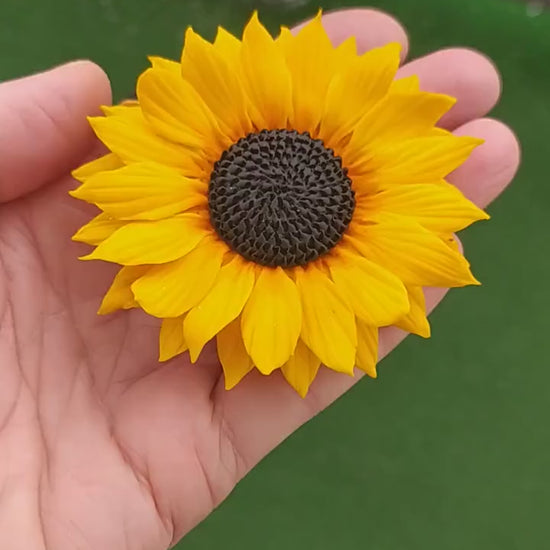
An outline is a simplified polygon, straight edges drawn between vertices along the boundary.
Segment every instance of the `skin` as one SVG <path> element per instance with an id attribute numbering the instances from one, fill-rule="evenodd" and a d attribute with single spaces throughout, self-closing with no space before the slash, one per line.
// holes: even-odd
<path id="1" fill-rule="evenodd" d="M 157 361 L 158 322 L 135 310 L 99 318 L 95 312 L 116 270 L 113 265 L 77 261 L 88 247 L 70 241 L 70 236 L 93 215 L 90 209 L 66 195 L 76 185 L 68 171 L 101 153 L 84 117 L 98 113 L 97 106 L 112 101 L 108 79 L 99 67 L 86 61 L 69 64 L 45 73 L 0 85 L 0 450 L 0 548 L 76 550 L 164 550 L 176 542 L 214 509 L 256 463 L 302 424 L 333 402 L 358 380 L 323 369 L 304 401 L 277 374 L 267 378 L 253 372 L 235 390 L 225 392 L 219 364 L 212 349 L 207 350 L 198 365 L 190 365 L 185 356 L 161 365 Z M 419 74 L 423 89 L 456 95 L 458 102 L 442 123 L 457 134 L 483 137 L 486 141 L 450 179 L 474 202 L 485 208 L 510 183 L 519 163 L 519 147 L 513 134 L 503 123 L 482 118 L 497 101 L 500 91 L 499 77 L 493 65 L 481 54 L 461 48 L 437 52 L 404 65 L 400 75 Z M 388 16 L 370 9 L 327 13 L 324 24 L 336 44 L 354 33 L 361 52 L 394 40 L 401 42 L 406 53 L 408 37 L 400 25 Z M 406 336 L 402 332 L 389 328 L 381 336 L 380 353 L 383 357 Z M 443 298 L 444 290 L 426 291 L 430 310 Z"/>

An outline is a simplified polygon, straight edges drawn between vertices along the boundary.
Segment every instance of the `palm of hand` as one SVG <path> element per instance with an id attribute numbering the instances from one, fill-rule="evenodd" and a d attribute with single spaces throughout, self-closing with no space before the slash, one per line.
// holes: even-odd
<path id="1" fill-rule="evenodd" d="M 77 525 L 91 547 L 140 547 L 163 548 L 205 516 L 236 483 L 241 468 L 214 404 L 221 372 L 214 355 L 208 352 L 200 367 L 174 362 L 160 367 L 157 360 L 158 323 L 138 311 L 101 318 L 94 314 L 112 272 L 111 266 L 76 262 L 77 246 L 69 244 L 71 232 L 88 217 L 65 193 L 73 183 L 67 178 L 41 192 L 2 207 L 0 218 L 2 276 L 4 284 L 2 336 L 0 340 L 0 363 L 13 366 L 0 390 L 2 409 L 0 415 L 6 425 L 1 438 L 23 458 L 11 466 L 25 474 L 23 483 L 28 498 L 39 498 L 38 507 L 28 508 L 28 520 L 35 519 L 46 547 L 61 548 L 70 541 L 84 543 L 72 526 Z"/>
<path id="2" fill-rule="evenodd" d="M 251 466 L 292 431 L 346 390 L 354 381 L 330 372 L 322 372 L 307 400 L 300 400 L 277 375 L 266 379 L 253 373 L 235 390 L 225 393 L 216 354 L 208 349 L 197 366 L 181 358 L 160 366 L 157 360 L 158 322 L 136 310 L 99 318 L 95 313 L 115 270 L 109 265 L 76 261 L 84 249 L 69 240 L 72 234 L 91 217 L 88 210 L 66 195 L 75 183 L 66 175 L 53 184 L 0 206 L 0 362 L 3 374 L 0 395 L 0 541 L 9 541 L 11 548 L 165 549 L 207 515 L 230 491 Z M 468 133 L 486 138 L 488 142 L 454 179 L 466 193 L 483 179 L 484 186 L 473 191 L 471 198 L 483 206 L 507 185 L 517 165 L 517 147 L 511 133 L 497 122 L 480 121 Z M 365 10 L 354 14 L 334 14 L 326 20 L 336 38 L 347 33 L 342 30 L 360 19 L 363 25 L 364 49 L 377 43 L 404 39 L 401 29 L 389 18 Z M 470 84 L 449 126 L 454 127 L 484 113 L 489 107 Z M 453 86 L 438 74 L 437 66 L 426 58 L 413 68 L 442 91 Z M 403 336 L 395 330 L 383 334 L 381 355 L 396 345 Z M 81 154 L 91 147 L 88 133 L 71 152 Z M 38 188 L 46 177 L 40 174 L 26 184 L 29 190 Z M 108 101 L 100 93 L 80 111 Z M 444 294 L 439 291 L 428 296 L 431 308 Z M 495 78 L 486 66 L 485 83 Z"/>

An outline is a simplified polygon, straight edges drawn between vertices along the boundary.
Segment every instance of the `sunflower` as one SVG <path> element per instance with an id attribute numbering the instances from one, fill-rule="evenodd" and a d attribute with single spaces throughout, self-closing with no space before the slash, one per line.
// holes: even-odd
<path id="1" fill-rule="evenodd" d="M 254 368 L 266 376 L 279 369 L 300 395 L 305 396 L 321 365 L 352 376 L 355 366 L 375 378 L 379 328 L 393 325 L 427 338 L 430 334 L 422 286 L 457 287 L 477 283 L 452 234 L 487 216 L 444 179 L 463 162 L 482 140 L 456 136 L 434 125 L 455 104 L 453 97 L 421 91 L 416 76 L 395 80 L 400 47 L 393 43 L 358 56 L 353 38 L 333 48 L 318 16 L 295 36 L 285 27 L 274 40 L 254 14 L 239 40 L 221 28 L 212 44 L 188 28 L 180 63 L 153 56 L 150 67 L 137 79 L 137 102 L 104 108 L 104 116 L 89 119 L 94 131 L 111 153 L 76 170 L 73 175 L 81 184 L 71 195 L 97 206 L 102 211 L 73 237 L 96 247 L 84 260 L 101 260 L 122 265 L 101 305 L 100 314 L 137 307 L 162 320 L 160 335 L 161 362 L 187 351 L 195 363 L 206 343 L 215 338 L 228 390 Z"/>

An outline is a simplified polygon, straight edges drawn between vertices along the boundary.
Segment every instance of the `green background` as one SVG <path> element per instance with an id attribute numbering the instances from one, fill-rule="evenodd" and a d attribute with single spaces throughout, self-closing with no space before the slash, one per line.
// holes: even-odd
<path id="1" fill-rule="evenodd" d="M 463 236 L 469 256 L 484 287 L 453 291 L 433 316 L 433 340 L 426 341 L 410 338 L 382 364 L 379 381 L 364 380 L 329 410 L 307 425 L 275 451 L 241 483 L 232 496 L 177 547 L 188 550 L 222 548 L 263 549 L 478 550 L 547 550 L 550 503 L 550 325 L 548 321 L 550 256 L 548 221 L 550 213 L 550 181 L 545 170 L 550 152 L 550 10 L 537 16 L 522 3 L 505 0 L 386 0 L 370 2 L 396 15 L 410 29 L 412 57 L 449 45 L 467 45 L 484 51 L 496 61 L 503 75 L 504 96 L 494 114 L 512 126 L 521 139 L 525 159 L 511 190 L 491 207 L 492 222 L 477 225 Z M 218 23 L 238 33 L 253 8 L 258 8 L 272 30 L 316 13 L 319 0 L 298 6 L 266 0 L 0 0 L 0 79 L 10 78 L 74 58 L 91 58 L 102 65 L 112 78 L 116 99 L 131 95 L 136 75 L 145 67 L 147 53 L 178 57 L 184 28 L 189 24 L 211 38 Z M 339 0 L 325 0 L 325 9 L 341 6 Z"/>

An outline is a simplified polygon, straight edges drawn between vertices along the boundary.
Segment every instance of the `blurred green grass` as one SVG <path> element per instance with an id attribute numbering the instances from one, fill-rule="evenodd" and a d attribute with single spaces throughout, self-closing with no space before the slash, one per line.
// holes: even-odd
<path id="1" fill-rule="evenodd" d="M 376 0 L 370 3 L 396 15 L 410 30 L 412 58 L 442 46 L 463 45 L 482 50 L 494 59 L 503 75 L 504 95 L 494 114 L 512 126 L 522 142 L 524 160 L 512 189 L 489 209 L 494 219 L 467 231 L 463 238 L 477 275 L 485 286 L 453 292 L 433 316 L 434 336 L 427 342 L 411 338 L 382 364 L 379 381 L 363 380 L 343 399 L 288 440 L 239 485 L 232 497 L 177 547 L 188 550 L 223 548 L 301 549 L 438 550 L 542 550 L 550 547 L 547 530 L 550 501 L 550 432 L 547 427 L 550 408 L 549 284 L 550 262 L 549 230 L 550 188 L 546 168 L 550 139 L 550 12 L 530 17 L 524 3 L 505 0 Z M 189 23 L 209 38 L 219 23 L 237 34 L 255 7 L 272 30 L 316 13 L 319 0 L 296 7 L 250 0 L 2 0 L 0 24 L 0 80 L 15 77 L 74 58 L 90 58 L 101 64 L 111 76 L 116 99 L 131 95 L 136 76 L 146 65 L 146 54 L 178 57 L 184 29 Z M 340 7 L 340 0 L 325 0 L 324 9 Z M 347 0 L 346 6 L 363 4 Z"/>

